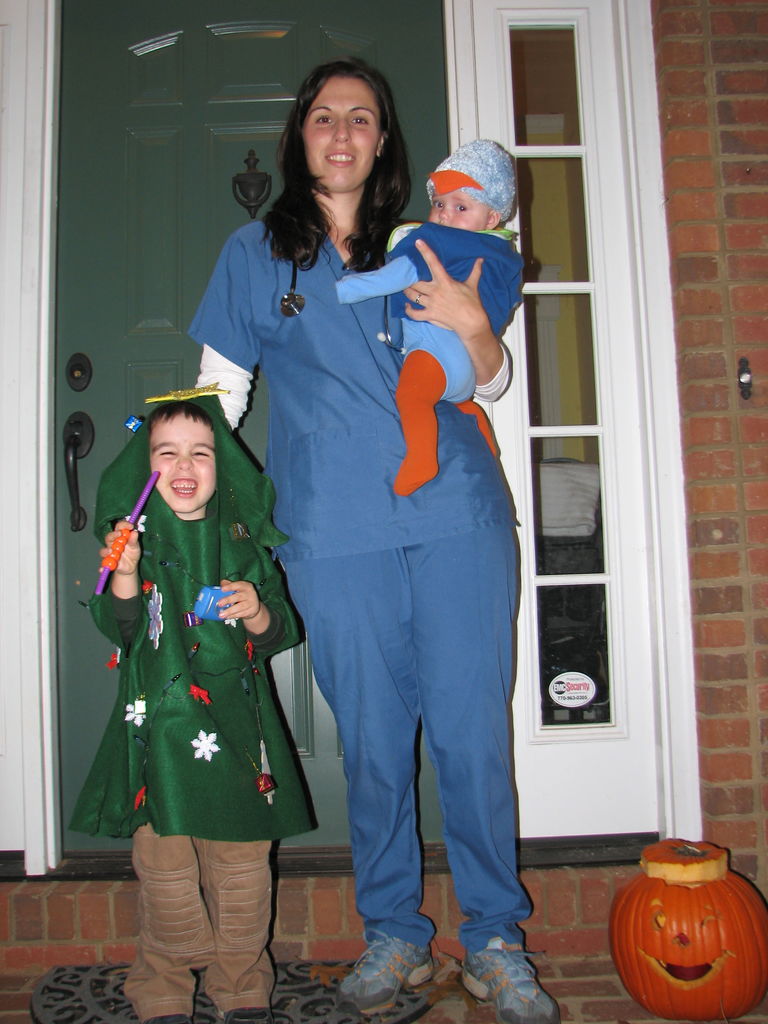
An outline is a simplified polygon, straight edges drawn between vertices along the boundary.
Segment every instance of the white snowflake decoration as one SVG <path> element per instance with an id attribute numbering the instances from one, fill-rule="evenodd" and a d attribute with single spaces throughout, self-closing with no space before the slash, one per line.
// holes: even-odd
<path id="1" fill-rule="evenodd" d="M 218 752 L 220 748 L 216 743 L 217 733 L 206 734 L 203 730 L 200 730 L 197 738 L 191 741 L 191 745 L 196 748 L 194 755 L 195 759 L 205 758 L 206 761 L 210 762 L 214 753 Z"/>
<path id="2" fill-rule="evenodd" d="M 147 517 L 145 513 L 138 518 L 135 524 L 135 529 L 141 533 L 145 532 L 145 525 Z M 121 518 L 127 521 L 128 519 L 128 512 Z"/>
<path id="3" fill-rule="evenodd" d="M 138 708 L 132 703 L 127 704 L 125 708 L 125 716 L 124 720 L 127 722 L 133 722 L 136 727 L 141 727 L 146 717 L 146 705 L 144 701 L 136 703 L 140 706 Z"/>
<path id="4" fill-rule="evenodd" d="M 233 618 L 230 618 L 223 620 L 225 625 L 233 627 L 233 628 L 237 626 L 237 620 Z"/>
<path id="5" fill-rule="evenodd" d="M 159 637 L 163 630 L 162 607 L 163 600 L 162 595 L 158 590 L 156 585 L 153 585 L 150 599 L 148 605 L 149 622 L 148 635 L 156 651 L 159 646 Z"/>

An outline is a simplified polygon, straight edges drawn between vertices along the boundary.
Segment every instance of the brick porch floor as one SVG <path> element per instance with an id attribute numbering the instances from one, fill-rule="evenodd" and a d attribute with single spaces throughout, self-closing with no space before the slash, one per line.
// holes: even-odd
<path id="1" fill-rule="evenodd" d="M 124 962 L 134 957 L 137 922 L 137 884 L 135 880 L 105 881 L 31 880 L 0 882 L 0 1024 L 28 1024 L 30 997 L 36 983 L 52 966 Z M 628 997 L 610 959 L 607 926 L 610 905 L 617 888 L 636 874 L 637 868 L 626 866 L 527 870 L 521 876 L 533 900 L 535 912 L 525 925 L 528 949 L 545 951 L 533 958 L 544 985 L 560 1003 L 563 1022 L 578 1024 L 661 1024 Z M 355 911 L 352 879 L 347 876 L 281 878 L 277 887 L 275 934 L 271 952 L 278 961 L 304 960 L 312 963 L 353 960 L 363 951 L 362 923 Z M 457 981 L 458 959 L 463 952 L 456 938 L 461 917 L 448 875 L 433 874 L 425 878 L 424 908 L 437 926 L 438 942 L 434 948 L 443 975 L 435 1004 L 421 1019 L 425 1024 L 494 1024 L 494 1013 L 486 1006 L 479 1006 Z M 768 1024 L 767 998 L 750 1014 L 739 1019 L 744 1024 Z"/>
<path id="2" fill-rule="evenodd" d="M 536 959 L 543 983 L 560 1004 L 562 1020 L 574 1024 L 599 1024 L 606 1021 L 615 1024 L 663 1024 L 626 995 L 609 957 L 564 958 Z M 435 990 L 436 1004 L 419 1020 L 426 1024 L 495 1024 L 495 1015 L 489 1007 L 478 1005 L 458 983 L 454 962 L 444 957 L 442 965 L 443 979 Z M 32 992 L 41 974 L 34 972 L 0 972 L 0 1024 L 28 1024 L 30 1019 L 28 1009 Z M 766 1024 L 768 1020 L 768 996 L 754 1011 L 738 1020 L 743 1024 Z"/>

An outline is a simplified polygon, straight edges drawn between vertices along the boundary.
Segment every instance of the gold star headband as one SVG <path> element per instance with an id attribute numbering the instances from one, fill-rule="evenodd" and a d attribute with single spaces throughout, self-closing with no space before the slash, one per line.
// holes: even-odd
<path id="1" fill-rule="evenodd" d="M 198 397 L 225 394 L 230 394 L 229 390 L 220 388 L 218 382 L 212 384 L 196 388 L 173 390 L 161 395 L 152 396 L 145 399 L 145 404 L 149 404 L 164 401 L 182 401 L 192 399 Z"/>

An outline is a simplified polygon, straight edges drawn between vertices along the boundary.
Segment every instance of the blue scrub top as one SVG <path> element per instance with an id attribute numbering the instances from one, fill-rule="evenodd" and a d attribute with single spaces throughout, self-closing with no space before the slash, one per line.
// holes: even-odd
<path id="1" fill-rule="evenodd" d="M 418 543 L 485 526 L 512 522 L 510 503 L 500 471 L 474 420 L 447 401 L 438 403 L 440 473 L 410 496 L 397 496 L 391 488 L 405 450 L 394 394 L 402 362 L 401 352 L 379 339 L 385 329 L 385 299 L 373 298 L 351 306 L 338 303 L 335 284 L 345 273 L 340 255 L 326 238 L 313 269 L 299 272 L 295 290 L 307 300 L 299 317 L 284 317 L 279 311 L 280 299 L 290 288 L 292 264 L 273 259 L 263 223 L 254 221 L 235 232 L 225 244 L 189 332 L 196 341 L 207 345 L 250 373 L 258 364 L 269 386 L 269 433 L 266 470 L 276 484 L 275 524 L 290 537 L 279 551 L 284 561 L 361 553 Z M 399 343 L 400 321 L 392 316 L 389 325 L 395 346 Z"/>

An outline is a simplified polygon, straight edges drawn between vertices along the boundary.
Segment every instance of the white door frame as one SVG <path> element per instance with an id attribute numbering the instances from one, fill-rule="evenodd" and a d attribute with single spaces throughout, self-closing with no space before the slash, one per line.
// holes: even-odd
<path id="1" fill-rule="evenodd" d="M 4 442 L 5 491 L 0 507 L 0 533 L 6 545 L 0 564 L 0 805 L 8 825 L 0 824 L 0 849 L 23 847 L 27 874 L 36 875 L 56 866 L 60 857 L 55 675 L 55 611 L 51 589 L 53 549 L 53 460 L 60 452 L 53 430 L 53 306 L 59 0 L 0 0 L 0 329 L 0 425 Z M 638 287 L 644 300 L 653 295 L 653 319 L 645 300 L 640 352 L 646 387 L 652 560 L 651 590 L 655 598 L 661 779 L 662 834 L 700 838 L 701 824 L 682 459 L 679 443 L 679 416 L 658 120 L 649 0 L 606 0 L 612 2 L 619 30 L 633 202 L 638 234 Z M 471 0 L 445 0 L 449 102 L 453 145 L 473 137 L 477 100 L 471 63 L 472 41 Z"/>
<path id="2" fill-rule="evenodd" d="M 643 396 L 647 442 L 647 514 L 650 525 L 650 549 L 648 559 L 648 591 L 652 598 L 653 659 L 656 693 L 659 830 L 662 835 L 701 838 L 701 818 L 684 485 L 671 287 L 668 272 L 669 262 L 650 0 L 602 0 L 609 8 L 616 30 L 617 61 L 622 88 L 622 113 L 626 130 L 626 161 L 635 237 L 635 284 L 638 300 L 638 368 L 645 385 Z M 484 76 L 476 65 L 475 30 L 478 8 L 505 11 L 505 0 L 444 0 L 451 147 L 478 137 L 482 111 L 497 98 L 478 95 L 478 81 Z M 539 9 L 549 19 L 559 16 L 560 4 L 531 0 L 524 6 Z"/>
<path id="3" fill-rule="evenodd" d="M 0 848 L 24 849 L 27 874 L 42 874 L 60 860 L 55 688 L 53 684 L 55 633 L 52 592 L 53 524 L 52 354 L 53 238 L 55 195 L 56 84 L 58 61 L 58 0 L 0 0 L 0 265 L 0 429 L 3 439 L 3 495 L 0 504 L 0 535 L 3 539 L 0 592 L 0 807 Z"/>

